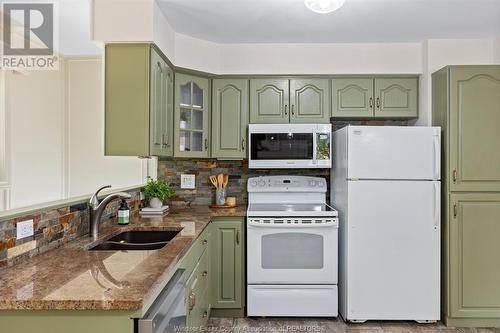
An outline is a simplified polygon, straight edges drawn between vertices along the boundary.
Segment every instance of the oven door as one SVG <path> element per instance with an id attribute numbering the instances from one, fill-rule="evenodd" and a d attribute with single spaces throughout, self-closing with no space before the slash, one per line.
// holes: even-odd
<path id="1" fill-rule="evenodd" d="M 247 275 L 249 284 L 337 284 L 338 222 L 336 218 L 297 218 L 248 218 L 247 227 Z"/>

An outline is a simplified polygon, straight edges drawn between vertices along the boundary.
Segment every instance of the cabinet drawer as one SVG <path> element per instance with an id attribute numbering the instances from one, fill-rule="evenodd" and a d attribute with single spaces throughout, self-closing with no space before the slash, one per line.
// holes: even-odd
<path id="1" fill-rule="evenodd" d="M 186 269 L 187 275 L 191 275 L 193 270 L 196 265 L 200 260 L 200 258 L 204 252 L 208 248 L 209 242 L 209 231 L 207 227 L 202 233 L 196 240 L 195 242 L 190 248 L 182 260 L 180 267 Z"/>
<path id="2" fill-rule="evenodd" d="M 200 259 L 195 266 L 192 273 L 187 282 L 187 321 L 188 327 L 198 327 L 203 326 L 208 318 L 209 313 L 208 286 L 208 263 L 209 265 L 208 256 L 208 251 L 204 251 Z"/>

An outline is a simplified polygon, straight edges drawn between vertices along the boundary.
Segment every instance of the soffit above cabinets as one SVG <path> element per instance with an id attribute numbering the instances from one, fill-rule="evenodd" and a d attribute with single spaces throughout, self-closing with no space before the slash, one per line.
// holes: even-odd
<path id="1" fill-rule="evenodd" d="M 347 0 L 344 6 L 337 11 L 327 14 L 317 14 L 307 9 L 302 0 L 157 0 L 160 9 L 176 32 L 194 37 L 219 43 L 353 43 L 376 42 L 413 42 L 434 39 L 494 38 L 500 36 L 500 1 L 496 0 Z"/>

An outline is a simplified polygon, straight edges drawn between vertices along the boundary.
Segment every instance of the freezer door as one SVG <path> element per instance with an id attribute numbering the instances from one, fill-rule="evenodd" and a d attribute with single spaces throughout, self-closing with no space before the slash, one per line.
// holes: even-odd
<path id="1" fill-rule="evenodd" d="M 347 242 L 341 250 L 341 256 L 347 256 L 347 315 L 343 313 L 349 320 L 439 320 L 440 314 L 440 183 L 436 181 L 349 181 L 348 190 L 349 209 L 347 225 Z"/>
<path id="2" fill-rule="evenodd" d="M 395 179 L 399 180 L 416 179 L 440 180 L 440 127 L 383 126 L 348 126 L 348 179 Z"/>

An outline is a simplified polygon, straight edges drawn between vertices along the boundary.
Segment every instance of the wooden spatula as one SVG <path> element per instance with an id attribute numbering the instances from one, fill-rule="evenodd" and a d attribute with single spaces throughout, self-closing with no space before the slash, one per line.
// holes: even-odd
<path id="1" fill-rule="evenodd" d="M 219 186 L 217 179 L 217 177 L 215 176 L 210 176 L 209 178 L 211 182 L 215 187 L 217 189 Z"/>

